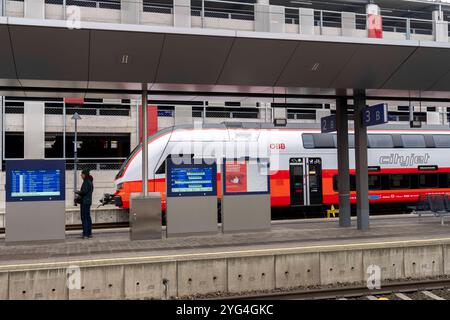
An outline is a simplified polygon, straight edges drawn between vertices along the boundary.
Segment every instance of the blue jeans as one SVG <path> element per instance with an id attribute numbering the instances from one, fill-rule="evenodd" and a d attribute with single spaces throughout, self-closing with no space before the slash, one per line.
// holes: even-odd
<path id="1" fill-rule="evenodd" d="M 90 212 L 90 205 L 85 204 L 81 204 L 81 219 L 83 231 L 83 236 L 91 236 L 92 234 L 92 222 Z"/>

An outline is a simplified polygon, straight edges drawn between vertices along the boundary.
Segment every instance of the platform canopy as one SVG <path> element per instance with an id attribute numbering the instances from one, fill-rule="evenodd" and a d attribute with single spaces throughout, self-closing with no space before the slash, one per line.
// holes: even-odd
<path id="1" fill-rule="evenodd" d="M 149 94 L 163 93 L 199 93 L 261 94 L 336 95 L 336 89 L 368 89 L 368 96 L 412 96 L 450 98 L 450 61 L 450 43 L 446 43 L 406 40 L 396 40 L 300 35 L 204 29 L 163 27 L 85 22 L 81 22 L 81 29 L 68 29 L 64 21 L 0 18 L 0 95 L 54 96 L 78 96 L 93 97 L 108 94 L 124 97 L 140 94 L 141 83 L 148 83 Z"/>

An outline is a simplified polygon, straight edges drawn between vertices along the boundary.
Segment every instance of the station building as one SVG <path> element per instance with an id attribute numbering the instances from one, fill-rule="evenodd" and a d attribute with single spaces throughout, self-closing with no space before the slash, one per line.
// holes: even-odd
<path id="1" fill-rule="evenodd" d="M 251 0 L 235 2 L 209 0 L 138 0 L 134 1 L 106 0 L 0 0 L 0 15 L 5 23 L 16 18 L 26 18 L 35 21 L 44 20 L 50 23 L 55 20 L 66 20 L 70 28 L 75 28 L 78 21 L 199 29 L 204 28 L 219 30 L 254 31 L 315 36 L 349 37 L 363 39 L 369 37 L 369 16 L 374 10 L 382 16 L 382 38 L 390 40 L 412 40 L 445 43 L 449 41 L 448 22 L 450 9 L 445 2 L 436 1 L 380 0 L 374 1 L 338 0 L 322 1 Z M 39 146 L 45 158 L 66 158 L 68 170 L 73 169 L 74 122 L 71 118 L 77 112 L 82 118 L 78 124 L 78 168 L 91 168 L 96 178 L 96 193 L 94 197 L 99 199 L 104 193 L 113 191 L 113 180 L 123 161 L 138 144 L 140 133 L 139 113 L 141 101 L 133 97 L 127 99 L 96 96 L 88 97 L 82 94 L 65 98 L 57 97 L 47 87 L 46 92 L 27 94 L 26 98 L 18 91 L 4 92 L 1 98 L 2 139 L 0 139 L 3 170 L 5 159 L 24 159 L 26 146 L 25 133 L 39 121 L 44 133 L 44 138 Z M 314 99 L 283 97 L 279 91 L 277 97 L 225 96 L 182 96 L 165 95 L 150 97 L 151 131 L 156 131 L 173 125 L 195 123 L 244 122 L 273 122 L 274 108 L 285 108 L 288 123 L 319 123 L 322 117 L 335 113 L 336 103 L 334 99 Z M 414 110 L 414 119 L 430 125 L 448 125 L 449 102 L 441 101 L 408 101 L 405 97 L 400 101 L 394 100 L 386 101 L 389 105 L 389 118 L 391 122 L 406 123 L 410 122 L 410 109 Z M 34 117 L 33 113 L 27 114 L 28 105 L 40 109 L 42 117 Z M 133 58 L 124 53 L 120 58 L 119 64 L 133 63 Z M 70 170 L 67 177 L 67 189 L 72 189 Z M 4 174 L 0 173 L 0 189 L 4 188 Z M 0 208 L 4 208 L 4 199 L 0 198 Z M 66 200 L 69 207 L 72 203 L 70 197 Z M 349 106 L 351 116 L 353 106 Z"/>

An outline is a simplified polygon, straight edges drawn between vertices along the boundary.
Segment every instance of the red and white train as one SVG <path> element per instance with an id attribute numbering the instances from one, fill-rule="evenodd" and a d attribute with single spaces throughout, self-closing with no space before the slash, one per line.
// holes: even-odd
<path id="1" fill-rule="evenodd" d="M 165 161 L 168 156 L 182 154 L 197 158 L 216 158 L 219 164 L 224 157 L 260 156 L 270 158 L 270 167 L 271 203 L 272 207 L 295 207 L 326 206 L 338 204 L 336 134 L 321 134 L 319 128 L 306 128 L 302 126 L 275 127 L 270 125 L 234 124 L 218 124 L 200 128 L 193 126 L 176 126 L 160 131 L 149 138 L 148 152 L 149 158 L 149 173 L 148 190 L 162 193 L 162 208 L 165 209 Z M 392 129 L 392 127 L 383 127 L 368 131 L 369 193 L 370 203 L 376 204 L 393 203 L 406 205 L 416 201 L 421 194 L 438 193 L 450 193 L 450 130 L 420 129 Z M 129 208 L 130 194 L 141 192 L 141 146 L 138 146 L 124 163 L 115 180 L 117 192 L 113 195 L 116 205 L 125 208 Z M 354 136 L 350 133 L 351 202 L 355 203 L 354 154 Z M 218 187 L 220 199 L 220 166 L 218 166 Z"/>

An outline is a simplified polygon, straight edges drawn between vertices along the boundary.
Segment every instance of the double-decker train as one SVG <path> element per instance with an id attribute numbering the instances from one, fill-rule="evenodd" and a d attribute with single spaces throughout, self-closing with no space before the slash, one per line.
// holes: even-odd
<path id="1" fill-rule="evenodd" d="M 270 158 L 270 166 L 271 206 L 298 208 L 325 207 L 338 204 L 337 175 L 337 143 L 336 134 L 322 134 L 319 128 L 310 128 L 306 125 L 289 125 L 285 127 L 278 127 L 268 124 L 219 124 L 204 126 L 200 128 L 193 126 L 177 126 L 161 130 L 149 138 L 148 147 L 149 171 L 148 191 L 162 193 L 162 208 L 165 209 L 165 162 L 168 157 L 181 154 L 193 158 L 215 158 L 220 164 L 223 158 L 234 158 L 253 156 Z M 386 126 L 368 131 L 369 200 L 372 205 L 391 203 L 405 206 L 416 201 L 421 194 L 450 192 L 450 129 L 402 129 L 398 127 Z M 131 194 L 141 192 L 141 149 L 139 145 L 124 163 L 116 177 L 116 191 L 112 198 L 117 205 L 123 208 L 129 208 Z M 355 187 L 354 135 L 349 130 L 351 203 L 356 202 Z M 220 200 L 220 184 L 221 166 L 218 165 L 218 195 Z M 383 206 L 391 208 L 395 205 Z"/>

